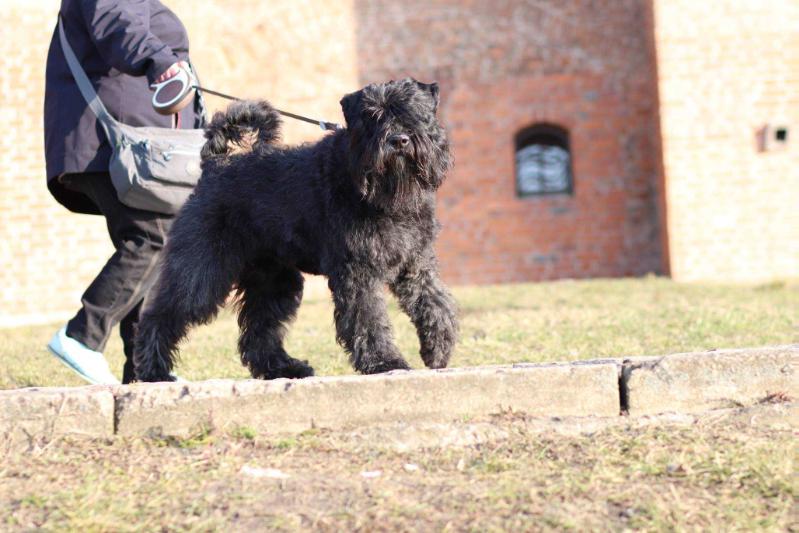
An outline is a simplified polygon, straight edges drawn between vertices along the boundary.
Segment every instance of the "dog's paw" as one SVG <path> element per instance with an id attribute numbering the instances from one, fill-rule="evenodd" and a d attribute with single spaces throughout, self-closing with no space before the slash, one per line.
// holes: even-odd
<path id="1" fill-rule="evenodd" d="M 147 374 L 143 375 L 137 375 L 135 382 L 148 382 L 152 383 L 157 382 L 172 382 L 176 381 L 176 377 L 171 374 L 159 375 L 161 374 Z"/>
<path id="2" fill-rule="evenodd" d="M 313 376 L 315 372 L 313 368 L 309 365 L 307 361 L 302 361 L 294 359 L 284 369 L 284 377 L 292 379 L 300 379 Z"/>
<path id="3" fill-rule="evenodd" d="M 449 362 L 448 358 L 438 358 L 436 359 L 432 359 L 425 361 L 425 366 L 430 369 L 442 369 L 447 367 Z"/>
<path id="4" fill-rule="evenodd" d="M 267 380 L 283 378 L 294 379 L 300 379 L 313 376 L 314 374 L 314 369 L 309 365 L 307 361 L 302 361 L 295 359 L 291 359 L 285 364 L 275 368 L 271 368 L 265 372 L 260 376 L 255 376 Z"/>
<path id="5" fill-rule="evenodd" d="M 437 369 L 446 368 L 449 362 L 450 357 L 450 353 L 446 353 L 438 351 L 432 351 L 426 352 L 422 351 L 420 355 L 426 367 L 432 369 Z"/>
<path id="6" fill-rule="evenodd" d="M 444 330 L 435 335 L 431 335 L 423 339 L 421 346 L 420 355 L 426 367 L 433 369 L 438 369 L 447 367 L 454 347 L 456 336 L 452 329 Z"/>
<path id="7" fill-rule="evenodd" d="M 411 368 L 405 360 L 401 358 L 394 358 L 390 359 L 381 359 L 369 361 L 367 364 L 358 369 L 364 374 L 376 374 L 389 372 L 395 370 L 410 370 Z"/>

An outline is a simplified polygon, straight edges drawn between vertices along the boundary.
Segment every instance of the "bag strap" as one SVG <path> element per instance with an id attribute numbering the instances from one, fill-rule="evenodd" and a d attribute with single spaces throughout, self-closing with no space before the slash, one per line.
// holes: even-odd
<path id="1" fill-rule="evenodd" d="M 59 36 L 62 49 L 68 65 L 73 76 L 83 97 L 92 111 L 93 111 L 110 141 L 115 145 L 120 135 L 118 129 L 118 123 L 110 114 L 100 99 L 74 53 L 66 38 L 62 16 L 59 14 L 58 24 L 59 28 Z"/>

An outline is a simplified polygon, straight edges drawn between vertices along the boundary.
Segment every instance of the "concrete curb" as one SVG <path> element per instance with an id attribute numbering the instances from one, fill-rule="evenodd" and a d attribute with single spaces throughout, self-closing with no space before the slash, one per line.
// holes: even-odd
<path id="1" fill-rule="evenodd" d="M 445 422 L 490 414 L 509 409 L 540 417 L 590 416 L 617 416 L 622 410 L 634 415 L 668 412 L 691 412 L 755 403 L 776 392 L 792 398 L 799 397 L 799 345 L 760 348 L 549 364 L 522 363 L 517 365 L 437 370 L 420 370 L 372 376 L 321 377 L 295 381 L 217 380 L 190 383 L 146 384 L 113 387 L 41 388 L 0 391 L 0 436 L 15 442 L 71 435 L 96 437 L 159 435 L 181 437 L 191 435 L 203 428 L 226 430 L 247 425 L 263 433 L 292 433 L 315 427 L 338 428 L 390 422 Z"/>
<path id="2" fill-rule="evenodd" d="M 622 397 L 626 396 L 628 413 L 632 415 L 653 414 L 669 411 L 682 412 L 693 412 L 752 404 L 771 394 L 783 393 L 793 398 L 799 397 L 799 344 L 755 349 L 725 350 L 700 353 L 675 354 L 661 357 L 631 358 L 623 361 Z"/>
<path id="3" fill-rule="evenodd" d="M 557 364 L 532 366 L 405 371 L 379 376 L 322 377 L 293 381 L 282 379 L 269 382 L 250 380 L 239 381 L 219 380 L 187 384 L 134 385 L 118 389 L 116 411 L 117 433 L 122 435 L 160 434 L 185 437 L 203 426 L 225 429 L 239 426 L 255 427 L 264 432 L 297 432 L 314 427 L 338 428 L 354 425 L 405 420 L 443 422 L 466 416 L 486 415 L 505 408 L 542 416 L 617 415 L 619 408 L 618 387 L 618 368 L 614 364 L 601 363 L 592 365 Z M 565 390 L 579 390 L 579 394 L 564 394 Z"/>

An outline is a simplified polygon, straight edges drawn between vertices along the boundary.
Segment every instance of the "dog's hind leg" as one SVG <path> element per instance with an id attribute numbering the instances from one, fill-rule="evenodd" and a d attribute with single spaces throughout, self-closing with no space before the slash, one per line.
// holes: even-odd
<path id="1" fill-rule="evenodd" d="M 373 374 L 387 372 L 393 370 L 410 368 L 393 342 L 393 336 L 383 297 L 383 284 L 367 275 L 350 274 L 344 277 L 330 276 L 329 285 L 332 292 L 335 308 L 334 314 L 338 341 L 349 353 L 351 362 L 354 368 L 363 374 Z"/>
<path id="2" fill-rule="evenodd" d="M 297 360 L 286 353 L 283 344 L 287 326 L 294 318 L 301 302 L 303 289 L 303 276 L 297 269 L 281 267 L 263 261 L 256 265 L 247 266 L 241 276 L 238 285 L 238 289 L 240 301 L 239 324 L 241 330 L 239 345 L 242 363 L 248 367 L 253 377 L 264 379 L 289 378 L 303 378 L 314 375 L 313 369 L 304 361 Z"/>
<path id="3" fill-rule="evenodd" d="M 146 302 L 138 326 L 134 354 L 135 373 L 137 381 L 172 381 L 171 373 L 177 354 L 177 345 L 187 332 L 190 326 L 209 322 L 225 302 L 239 269 L 237 255 L 226 249 L 215 247 L 212 242 L 185 238 L 178 221 L 174 229 L 164 257 L 159 279 L 150 298 Z"/>

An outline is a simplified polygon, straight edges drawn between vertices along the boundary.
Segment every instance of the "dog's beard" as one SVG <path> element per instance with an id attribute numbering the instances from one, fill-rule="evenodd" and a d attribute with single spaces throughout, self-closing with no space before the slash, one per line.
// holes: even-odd
<path id="1" fill-rule="evenodd" d="M 359 157 L 356 172 L 360 192 L 364 200 L 371 204 L 384 209 L 394 210 L 406 206 L 411 208 L 419 205 L 420 196 L 424 189 L 435 189 L 441 183 L 439 175 L 446 171 L 448 164 L 448 153 L 442 151 L 428 139 L 421 137 L 412 137 L 410 150 L 400 151 L 387 147 L 384 143 L 366 148 L 371 157 Z"/>
<path id="2" fill-rule="evenodd" d="M 404 154 L 388 154 L 384 160 L 375 161 L 376 164 L 365 169 L 363 174 L 361 192 L 363 199 L 367 202 L 383 209 L 395 210 L 403 206 L 411 206 L 416 203 L 420 190 L 417 174 L 416 164 Z"/>

